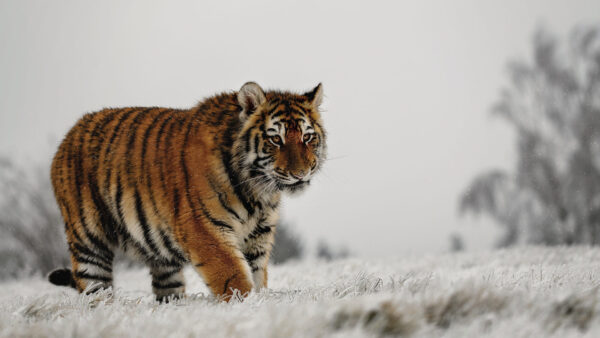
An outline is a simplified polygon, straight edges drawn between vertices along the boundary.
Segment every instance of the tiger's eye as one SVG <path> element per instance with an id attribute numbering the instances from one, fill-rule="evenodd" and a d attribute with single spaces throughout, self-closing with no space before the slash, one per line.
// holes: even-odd
<path id="1" fill-rule="evenodd" d="M 312 139 L 313 135 L 314 134 L 304 134 L 303 137 L 303 142 L 307 143 L 308 142 Z"/>
<path id="2" fill-rule="evenodd" d="M 277 145 L 281 145 L 282 143 L 281 137 L 278 135 L 274 135 L 276 136 L 271 136 L 270 138 L 273 143 Z"/>

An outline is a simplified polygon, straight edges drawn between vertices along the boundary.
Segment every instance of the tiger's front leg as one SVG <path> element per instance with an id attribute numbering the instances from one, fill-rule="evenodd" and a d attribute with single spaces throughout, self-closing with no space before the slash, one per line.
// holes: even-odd
<path id="1" fill-rule="evenodd" d="M 215 227 L 209 230 L 204 227 L 205 223 L 198 222 L 195 227 L 193 239 L 188 239 L 187 245 L 191 263 L 204 280 L 211 291 L 214 295 L 227 301 L 231 300 L 235 290 L 238 290 L 242 296 L 246 296 L 253 288 L 254 285 L 250 268 L 240 249 L 237 247 L 234 233 L 228 229 L 224 228 Z M 210 226 L 215 226 L 209 223 Z"/>
<path id="2" fill-rule="evenodd" d="M 253 232 L 245 239 L 243 251 L 246 259 L 251 269 L 254 285 L 256 290 L 267 287 L 267 276 L 268 278 L 267 268 L 274 241 L 275 227 L 271 225 L 263 224 L 259 224 Z"/>

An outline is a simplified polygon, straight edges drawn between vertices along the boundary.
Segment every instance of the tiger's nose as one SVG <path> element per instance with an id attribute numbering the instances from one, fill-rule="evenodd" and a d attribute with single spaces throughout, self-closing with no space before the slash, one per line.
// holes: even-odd
<path id="1" fill-rule="evenodd" d="M 299 180 L 302 180 L 305 176 L 305 172 L 301 171 L 295 173 L 291 173 L 291 176 Z"/>

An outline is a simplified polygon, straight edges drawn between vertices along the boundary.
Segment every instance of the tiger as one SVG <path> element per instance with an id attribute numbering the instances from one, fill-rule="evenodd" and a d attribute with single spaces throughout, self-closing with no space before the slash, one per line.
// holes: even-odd
<path id="1" fill-rule="evenodd" d="M 320 107 L 323 100 L 322 84 L 303 94 L 276 90 L 264 91 L 256 82 L 246 82 L 239 91 L 225 92 L 206 98 L 190 109 L 175 109 L 159 107 L 108 108 L 84 115 L 68 132 L 60 144 L 51 164 L 51 179 L 57 203 L 63 218 L 72 268 L 56 269 L 47 276 L 54 285 L 74 287 L 79 292 L 88 294 L 113 287 L 113 263 L 116 252 L 120 251 L 149 266 L 153 293 L 158 301 L 185 296 L 184 266 L 191 265 L 204 281 L 213 296 L 229 301 L 234 296 L 242 299 L 250 293 L 267 287 L 267 267 L 272 249 L 282 195 L 293 195 L 305 190 L 326 159 L 326 133 L 322 123 Z"/>

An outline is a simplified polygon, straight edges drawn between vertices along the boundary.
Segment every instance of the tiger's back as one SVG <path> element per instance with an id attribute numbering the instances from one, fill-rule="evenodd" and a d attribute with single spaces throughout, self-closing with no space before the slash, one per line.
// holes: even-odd
<path id="1" fill-rule="evenodd" d="M 244 293 L 255 287 L 266 286 L 266 265 L 272 244 L 280 193 L 274 190 L 267 194 L 257 194 L 246 181 L 253 178 L 243 175 L 251 141 L 247 133 L 259 135 L 260 114 L 252 114 L 245 119 L 239 118 L 249 104 L 254 104 L 250 113 L 261 111 L 259 101 L 240 102 L 244 88 L 238 93 L 227 93 L 213 96 L 190 110 L 150 107 L 108 109 L 86 115 L 71 129 L 58 149 L 52 164 L 51 175 L 56 197 L 64 219 L 72 264 L 72 273 L 64 270 L 49 277 L 56 284 L 73 285 L 81 292 L 112 286 L 112 263 L 115 250 L 121 249 L 146 263 L 151 269 L 153 290 L 158 298 L 184 293 L 183 265 L 191 261 L 214 294 L 229 296 L 236 289 Z M 269 93 L 263 94 L 263 109 L 267 107 Z M 259 152 L 258 141 L 254 140 L 255 150 Z"/>

